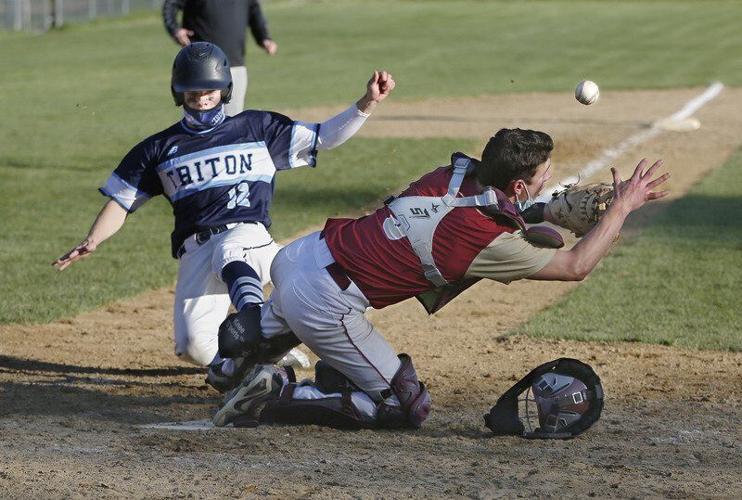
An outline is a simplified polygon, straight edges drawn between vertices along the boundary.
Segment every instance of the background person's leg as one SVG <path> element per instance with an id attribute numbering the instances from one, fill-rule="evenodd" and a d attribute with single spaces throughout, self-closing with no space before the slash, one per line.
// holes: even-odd
<path id="1" fill-rule="evenodd" d="M 244 110 L 245 104 L 245 98 L 248 82 L 248 78 L 247 71 L 245 66 L 239 66 L 230 68 L 233 84 L 232 96 L 230 102 L 225 105 L 225 112 L 227 116 L 234 116 Z"/>

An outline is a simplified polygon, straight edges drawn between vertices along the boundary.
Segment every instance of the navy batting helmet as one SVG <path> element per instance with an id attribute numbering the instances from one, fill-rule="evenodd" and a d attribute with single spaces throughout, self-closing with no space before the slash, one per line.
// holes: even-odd
<path id="1" fill-rule="evenodd" d="M 194 42 L 181 49 L 175 58 L 172 69 L 171 90 L 176 106 L 184 105 L 184 92 L 189 91 L 221 90 L 221 99 L 223 103 L 228 103 L 231 97 L 232 89 L 232 81 L 228 59 L 222 50 L 216 45 L 206 42 Z"/>

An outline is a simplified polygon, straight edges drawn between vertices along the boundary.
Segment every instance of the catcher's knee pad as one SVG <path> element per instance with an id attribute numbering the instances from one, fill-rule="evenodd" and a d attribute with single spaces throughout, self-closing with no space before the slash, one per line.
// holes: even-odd
<path id="1" fill-rule="evenodd" d="M 409 356 L 405 354 L 399 354 L 401 365 L 391 382 L 391 391 L 398 401 L 399 405 L 394 404 L 391 397 L 387 398 L 377 406 L 377 419 L 379 427 L 408 427 L 419 428 L 428 417 L 431 407 L 431 399 L 429 393 L 423 383 L 419 382 L 418 378 Z"/>
<path id="2" fill-rule="evenodd" d="M 250 306 L 237 313 L 229 315 L 219 327 L 219 356 L 226 358 L 246 358 L 258 364 L 274 363 L 278 361 L 289 351 L 301 343 L 297 337 L 291 332 L 266 339 L 262 334 L 262 329 L 260 323 L 262 309 L 258 306 Z"/>

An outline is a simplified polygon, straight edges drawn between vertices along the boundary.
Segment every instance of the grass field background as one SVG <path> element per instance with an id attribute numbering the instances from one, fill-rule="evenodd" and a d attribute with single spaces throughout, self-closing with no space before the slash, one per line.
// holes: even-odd
<path id="1" fill-rule="evenodd" d="M 266 109 L 352 102 L 363 92 L 363 85 L 372 69 L 383 67 L 393 71 L 399 82 L 394 99 L 535 91 L 569 91 L 588 74 L 605 88 L 688 87 L 719 79 L 728 85 L 742 85 L 742 58 L 734 57 L 742 43 L 739 23 L 742 7 L 739 2 L 692 1 L 592 2 L 576 1 L 515 2 L 447 1 L 326 1 L 270 1 L 265 7 L 272 34 L 280 45 L 278 57 L 269 58 L 249 40 L 247 53 L 250 76 L 249 106 Z M 0 35 L 0 67 L 5 117 L 13 124 L 0 139 L 0 165 L 43 166 L 109 170 L 136 141 L 172 123 L 179 115 L 169 96 L 170 67 L 178 48 L 166 35 L 158 12 L 116 20 L 103 20 L 41 35 L 4 33 Z"/>
<path id="2" fill-rule="evenodd" d="M 393 71 L 398 82 L 393 99 L 538 91 L 570 91 L 575 82 L 589 75 L 607 89 L 688 87 L 718 79 L 729 85 L 742 85 L 742 58 L 734 57 L 742 43 L 739 27 L 742 5 L 734 1 L 544 2 L 413 1 L 272 1 L 264 5 L 273 36 L 280 43 L 279 56 L 268 59 L 251 41 L 248 46 L 249 106 L 263 109 L 349 103 L 361 95 L 370 70 L 383 67 Z M 175 263 L 169 256 L 170 209 L 162 199 L 149 202 L 97 255 L 59 275 L 48 264 L 83 237 L 104 199 L 96 191 L 129 148 L 141 139 L 169 125 L 180 117 L 169 96 L 169 70 L 177 48 L 166 36 L 158 13 L 141 13 L 130 17 L 72 26 L 46 34 L 0 33 L 0 72 L 6 124 L 0 137 L 0 207 L 3 219 L 0 322 L 49 321 L 174 281 Z M 341 148 L 321 155 L 321 169 L 280 175 L 274 211 L 275 235 L 280 239 L 336 213 L 352 213 L 400 187 L 417 174 L 446 161 L 451 151 L 475 147 L 466 141 L 354 139 Z M 609 273 L 614 261 L 643 250 L 639 242 L 611 258 L 593 280 Z M 676 342 L 675 328 L 652 335 L 634 332 L 642 340 Z M 538 318 L 527 330 L 538 335 Z M 579 291 L 569 301 L 583 300 L 585 292 Z M 711 189 L 702 199 L 717 200 Z M 733 345 L 723 339 L 713 346 Z"/>
<path id="3" fill-rule="evenodd" d="M 742 158 L 741 150 L 725 165 L 703 181 L 684 197 L 674 202 L 645 228 L 639 237 L 625 239 L 587 280 L 560 303 L 537 315 L 517 332 L 538 336 L 566 338 L 582 340 L 616 340 L 641 341 L 703 349 L 725 349 L 742 352 L 739 313 L 742 291 Z"/>

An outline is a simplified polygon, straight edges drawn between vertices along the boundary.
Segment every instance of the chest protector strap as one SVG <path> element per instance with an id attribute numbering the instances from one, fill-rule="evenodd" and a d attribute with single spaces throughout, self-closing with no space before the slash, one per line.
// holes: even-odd
<path id="1" fill-rule="evenodd" d="M 497 210 L 498 203 L 495 191 L 490 186 L 482 193 L 474 196 L 458 197 L 462 182 L 467 174 L 473 169 L 474 165 L 470 158 L 455 155 L 453 165 L 453 175 L 449 184 L 448 191 L 444 196 L 406 196 L 395 199 L 387 205 L 392 215 L 385 220 L 383 226 L 386 236 L 392 240 L 407 238 L 420 261 L 425 278 L 437 287 L 443 286 L 448 283 L 434 262 L 432 251 L 433 237 L 437 226 L 449 212 L 458 207 L 490 207 Z"/>

